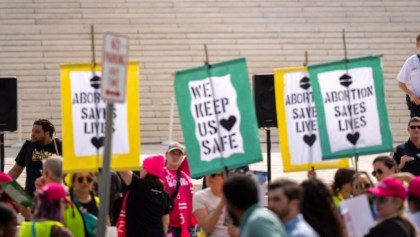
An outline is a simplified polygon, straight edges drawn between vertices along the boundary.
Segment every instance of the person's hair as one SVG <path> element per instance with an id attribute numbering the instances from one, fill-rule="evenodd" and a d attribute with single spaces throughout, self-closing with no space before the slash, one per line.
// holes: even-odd
<path id="1" fill-rule="evenodd" d="M 5 226 L 7 226 L 10 222 L 11 221 L 15 219 L 16 217 L 14 210 L 13 210 L 8 206 L 4 204 L 0 203 L 0 225 Z"/>
<path id="2" fill-rule="evenodd" d="M 270 192 L 279 188 L 283 190 L 284 195 L 288 198 L 289 201 L 294 200 L 301 200 L 302 196 L 302 189 L 299 184 L 291 180 L 287 179 L 277 179 L 269 184 L 268 188 Z"/>
<path id="3" fill-rule="evenodd" d="M 416 43 L 420 43 L 420 34 L 418 35 L 417 35 L 416 39 Z"/>
<path id="4" fill-rule="evenodd" d="M 372 164 L 376 164 L 374 163 L 379 162 L 385 163 L 383 164 L 390 169 L 394 169 L 395 173 L 399 172 L 398 171 L 398 166 L 395 160 L 393 159 L 389 156 L 385 155 L 380 155 L 382 156 L 378 156 L 374 159 Z"/>
<path id="5" fill-rule="evenodd" d="M 163 190 L 164 186 L 162 180 L 158 177 L 154 175 L 147 173 L 145 177 L 144 176 L 144 181 L 148 183 L 150 187 L 150 188 L 158 190 Z"/>
<path id="6" fill-rule="evenodd" d="M 346 183 L 350 184 L 353 176 L 356 172 L 355 170 L 346 168 L 341 168 L 337 170 L 334 176 L 334 182 L 332 185 L 332 189 L 335 195 L 339 194 L 338 193 Z"/>
<path id="7" fill-rule="evenodd" d="M 61 208 L 61 200 L 47 201 L 42 201 L 42 193 L 38 193 L 35 198 L 37 205 L 34 212 L 33 220 L 36 221 L 45 219 L 49 220 L 53 220 L 61 222 L 63 222 L 63 213 L 60 212 Z"/>
<path id="8" fill-rule="evenodd" d="M 412 195 L 408 195 L 408 202 L 412 202 L 413 203 L 415 208 L 417 212 L 420 211 L 420 197 L 416 197 Z"/>
<path id="9" fill-rule="evenodd" d="M 408 125 L 409 127 L 411 123 L 414 122 L 420 122 L 420 117 L 416 116 L 412 117 L 411 117 L 408 123 Z"/>
<path id="10" fill-rule="evenodd" d="M 52 156 L 44 161 L 43 164 L 43 169 L 48 172 L 52 179 L 54 179 L 54 181 L 61 182 L 62 178 L 63 178 L 62 165 L 62 158 L 61 158 L 58 156 Z"/>
<path id="11" fill-rule="evenodd" d="M 241 210 L 245 210 L 258 202 L 258 189 L 254 180 L 250 177 L 246 175 L 238 174 L 231 177 L 224 183 L 223 188 L 223 192 L 225 197 L 227 201 L 235 207 Z"/>
<path id="12" fill-rule="evenodd" d="M 320 236 L 325 237 L 340 237 L 344 236 L 345 228 L 337 208 L 334 203 L 331 193 L 327 186 L 321 181 L 317 179 L 305 180 L 301 185 L 303 189 L 303 198 L 301 204 L 301 211 L 303 215 L 305 220 L 311 225 Z"/>
<path id="13" fill-rule="evenodd" d="M 36 120 L 33 125 L 37 125 L 41 126 L 44 132 L 48 132 L 50 133 L 50 137 L 53 137 L 53 135 L 55 132 L 55 128 L 54 126 L 49 120 L 45 119 L 38 119 L 40 120 Z"/>

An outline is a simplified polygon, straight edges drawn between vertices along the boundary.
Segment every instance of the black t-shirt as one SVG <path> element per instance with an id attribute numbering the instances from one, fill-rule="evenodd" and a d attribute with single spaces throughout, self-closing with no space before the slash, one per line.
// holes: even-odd
<path id="1" fill-rule="evenodd" d="M 98 217 L 99 210 L 98 206 L 99 207 L 93 194 L 89 194 L 91 195 L 91 200 L 87 203 L 83 203 L 79 202 L 80 205 L 88 212 Z"/>
<path id="2" fill-rule="evenodd" d="M 169 214 L 169 195 L 163 190 L 156 190 L 151 188 L 148 183 L 133 173 L 131 185 L 129 187 L 129 191 L 126 206 L 126 237 L 138 237 L 142 236 L 153 237 L 158 237 L 167 236 L 164 232 L 162 220 L 163 215 Z"/>
<path id="3" fill-rule="evenodd" d="M 30 196 L 34 196 L 35 187 L 34 183 L 36 179 L 42 175 L 42 160 L 46 159 L 54 154 L 56 154 L 56 150 L 53 141 L 49 144 L 45 145 L 41 145 L 33 144 L 31 141 L 27 140 L 23 145 L 15 160 L 19 166 L 26 167 L 26 171 L 27 175 L 26 174 L 25 190 Z M 58 152 L 57 156 L 62 154 L 62 144 L 59 139 L 55 139 L 56 141 Z"/>
<path id="4" fill-rule="evenodd" d="M 416 231 L 410 223 L 404 219 L 400 217 L 395 217 L 383 221 L 378 224 L 372 228 L 371 228 L 369 232 L 365 237 L 415 237 L 416 235 Z"/>
<path id="5" fill-rule="evenodd" d="M 420 176 L 420 149 L 419 149 L 412 143 L 410 139 L 407 142 L 397 146 L 395 150 L 394 155 L 393 157 L 397 164 L 399 164 L 402 156 L 407 155 L 414 158 L 413 160 L 405 163 L 404 166 L 401 171 L 404 172 L 409 172 L 416 176 Z"/>

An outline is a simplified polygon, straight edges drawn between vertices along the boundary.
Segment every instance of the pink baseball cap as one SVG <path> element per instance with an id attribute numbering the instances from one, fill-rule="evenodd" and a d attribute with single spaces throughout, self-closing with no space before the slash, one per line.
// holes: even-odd
<path id="1" fill-rule="evenodd" d="M 160 177 L 165 163 L 165 158 L 161 155 L 153 155 L 155 156 L 150 156 L 143 160 L 143 168 L 149 173 L 155 176 Z"/>
<path id="2" fill-rule="evenodd" d="M 370 193 L 374 194 L 375 196 L 384 197 L 398 197 L 404 200 L 405 200 L 407 194 L 404 187 L 402 182 L 398 179 L 390 177 L 386 178 L 384 178 L 376 187 L 367 189 L 367 192 Z"/>
<path id="3" fill-rule="evenodd" d="M 9 182 L 13 180 L 11 176 L 6 173 L 2 172 L 0 172 L 0 183 L 4 183 Z"/>
<path id="4" fill-rule="evenodd" d="M 419 198 L 420 198 L 420 176 L 419 176 L 417 177 L 416 177 L 409 182 L 408 191 L 408 195 L 413 196 Z"/>
<path id="5" fill-rule="evenodd" d="M 56 183 L 50 183 L 43 185 L 39 192 L 39 195 L 42 201 L 47 202 L 51 201 L 55 201 L 63 199 L 69 204 L 71 203 L 67 198 L 67 194 L 65 190 L 63 185 Z"/>

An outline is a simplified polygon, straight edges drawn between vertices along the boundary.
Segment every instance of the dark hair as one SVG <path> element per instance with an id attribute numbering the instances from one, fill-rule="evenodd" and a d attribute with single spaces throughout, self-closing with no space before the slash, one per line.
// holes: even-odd
<path id="1" fill-rule="evenodd" d="M 43 131 L 45 132 L 49 132 L 50 133 L 50 137 L 52 137 L 55 132 L 55 130 L 54 126 L 49 120 L 45 119 L 39 119 L 35 121 L 33 125 L 37 125 L 41 126 Z"/>
<path id="2" fill-rule="evenodd" d="M 375 164 L 377 162 L 381 162 L 390 169 L 394 169 L 397 174 L 398 170 L 398 166 L 395 160 L 391 158 L 392 157 L 385 155 L 381 155 L 383 156 L 377 156 L 374 160 L 372 164 Z"/>
<path id="3" fill-rule="evenodd" d="M 291 180 L 285 179 L 278 179 L 270 183 L 268 187 L 269 191 L 272 191 L 279 188 L 283 190 L 284 195 L 288 198 L 289 202 L 291 200 L 301 200 L 302 196 L 302 189 L 299 185 L 299 184 Z"/>
<path id="4" fill-rule="evenodd" d="M 418 35 L 417 35 L 416 39 L 416 43 L 420 43 L 420 34 Z"/>
<path id="5" fill-rule="evenodd" d="M 158 190 L 163 190 L 164 187 L 163 184 L 162 180 L 158 177 L 149 173 L 148 172 L 144 178 L 145 181 L 149 184 L 150 188 Z"/>
<path id="6" fill-rule="evenodd" d="M 62 215 L 65 213 L 60 213 L 61 206 L 61 200 L 47 201 L 42 201 L 42 193 L 38 193 L 36 197 L 37 206 L 36 207 L 34 213 L 33 220 L 35 221 L 45 219 L 58 221 L 63 223 L 64 220 Z"/>
<path id="7" fill-rule="evenodd" d="M 16 214 L 15 214 L 14 210 L 10 209 L 12 208 L 2 203 L 0 203 L 0 225 L 5 226 L 7 226 L 8 225 L 10 221 L 14 220 L 16 218 Z"/>
<path id="8" fill-rule="evenodd" d="M 223 186 L 223 192 L 226 199 L 229 203 L 238 208 L 242 210 L 246 210 L 251 206 L 258 203 L 258 189 L 254 180 L 250 177 L 246 175 L 238 174 L 234 175 L 225 182 Z"/>
<path id="9" fill-rule="evenodd" d="M 351 182 L 352 178 L 356 172 L 355 170 L 346 168 L 341 168 L 337 170 L 334 176 L 334 182 L 332 186 L 332 189 L 335 195 L 337 195 L 344 185 L 348 183 L 349 185 Z"/>
<path id="10" fill-rule="evenodd" d="M 408 126 L 410 126 L 411 122 L 420 122 L 420 117 L 416 116 L 412 117 L 411 117 L 408 123 Z"/>
<path id="11" fill-rule="evenodd" d="M 301 204 L 301 211 L 303 215 L 305 220 L 311 225 L 320 236 L 325 237 L 340 237 L 344 236 L 345 228 L 337 208 L 334 203 L 331 193 L 327 186 L 321 181 L 317 179 L 305 180 L 301 185 L 303 189 L 303 198 Z"/>
<path id="12" fill-rule="evenodd" d="M 412 195 L 408 195 L 408 202 L 413 202 L 413 203 L 415 207 L 416 211 L 420 211 L 420 198 L 418 197 L 416 197 Z"/>

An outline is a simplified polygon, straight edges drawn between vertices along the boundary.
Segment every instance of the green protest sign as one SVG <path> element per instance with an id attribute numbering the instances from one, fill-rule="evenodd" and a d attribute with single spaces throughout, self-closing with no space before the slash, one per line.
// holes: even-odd
<path id="1" fill-rule="evenodd" d="M 393 149 L 392 138 L 385 102 L 382 66 L 379 56 L 369 56 L 367 57 L 357 58 L 344 61 L 339 61 L 309 66 L 310 81 L 313 88 L 313 97 L 315 101 L 322 153 L 323 159 L 330 159 L 349 156 L 372 154 L 390 151 Z"/>
<path id="2" fill-rule="evenodd" d="M 225 167 L 230 169 L 261 161 L 262 157 L 254 105 L 252 98 L 245 58 L 231 60 L 176 72 L 175 77 L 175 90 L 179 114 L 184 135 L 192 177 L 199 177 L 208 174 L 222 171 Z"/>
<path id="3" fill-rule="evenodd" d="M 11 198 L 17 203 L 21 205 L 26 207 L 30 207 L 34 205 L 33 200 L 15 180 L 12 181 L 3 183 L 0 184 L 1 189 Z"/>

